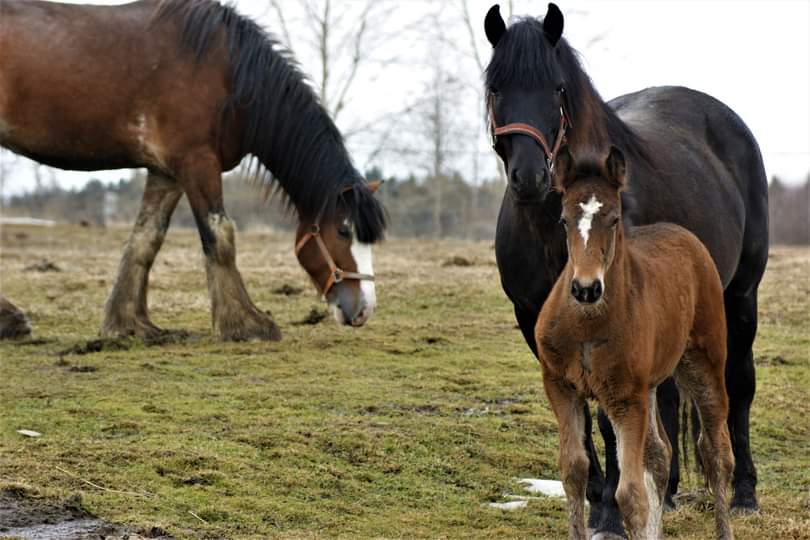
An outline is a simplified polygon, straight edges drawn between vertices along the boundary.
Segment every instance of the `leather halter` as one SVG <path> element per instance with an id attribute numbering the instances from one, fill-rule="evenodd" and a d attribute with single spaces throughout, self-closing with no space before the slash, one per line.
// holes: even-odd
<path id="1" fill-rule="evenodd" d="M 320 232 L 320 223 L 323 212 L 323 209 L 318 215 L 316 222 L 311 226 L 310 230 L 305 233 L 297 243 L 295 247 L 295 255 L 297 256 L 303 248 L 310 240 L 314 238 L 318 247 L 330 270 L 330 274 L 325 284 L 322 289 L 322 294 L 325 296 L 330 292 L 334 285 L 348 279 L 374 281 L 375 277 L 370 274 L 364 274 L 355 272 L 345 271 L 339 267 L 337 265 L 329 252 Z"/>
<path id="2" fill-rule="evenodd" d="M 532 138 L 539 144 L 543 151 L 547 164 L 550 173 L 553 172 L 554 163 L 554 159 L 563 143 L 565 143 L 565 136 L 567 128 L 572 126 L 566 113 L 564 103 L 560 107 L 560 122 L 556 139 L 552 148 L 550 147 L 545 137 L 537 128 L 525 123 L 512 123 L 498 127 L 495 116 L 493 98 L 495 97 L 490 93 L 488 100 L 492 146 L 494 148 L 497 142 L 498 136 L 509 134 L 521 134 L 526 135 Z"/>

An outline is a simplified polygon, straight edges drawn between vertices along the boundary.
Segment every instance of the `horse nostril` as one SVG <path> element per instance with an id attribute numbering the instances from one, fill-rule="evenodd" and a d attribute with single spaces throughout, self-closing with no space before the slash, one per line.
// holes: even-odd
<path id="1" fill-rule="evenodd" d="M 579 280 L 573 280 L 571 287 L 571 292 L 572 296 L 578 300 L 580 300 L 580 296 L 582 289 L 578 281 Z"/>
<path id="2" fill-rule="evenodd" d="M 592 288 L 592 301 L 596 301 L 600 299 L 601 296 L 603 291 L 602 286 L 601 280 L 597 280 L 594 284 Z"/>

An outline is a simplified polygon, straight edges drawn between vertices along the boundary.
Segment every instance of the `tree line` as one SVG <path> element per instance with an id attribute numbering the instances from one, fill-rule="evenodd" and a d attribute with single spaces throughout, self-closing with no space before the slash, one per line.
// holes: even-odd
<path id="1" fill-rule="evenodd" d="M 403 178 L 387 177 L 377 168 L 365 172 L 368 179 L 386 179 L 379 193 L 389 215 L 389 234 L 394 237 L 409 238 L 459 238 L 473 240 L 493 240 L 501 200 L 506 186 L 500 178 L 494 178 L 473 184 L 457 173 L 419 176 L 413 175 Z M 106 185 L 96 180 L 89 181 L 82 189 L 64 190 L 57 185 L 41 186 L 33 192 L 10 197 L 4 204 L 3 215 L 33 217 L 67 223 L 82 223 L 97 226 L 133 224 L 137 214 L 145 181 L 145 173 L 138 171 L 130 178 Z M 226 176 L 223 186 L 226 205 L 229 214 L 240 229 L 266 227 L 286 231 L 293 230 L 295 218 L 280 199 L 238 171 Z M 810 245 L 810 174 L 802 185 L 791 186 L 774 177 L 769 187 L 770 238 L 772 244 Z M 183 200 L 174 215 L 172 226 L 195 227 L 188 203 Z M 437 205 L 437 193 L 442 195 Z"/>

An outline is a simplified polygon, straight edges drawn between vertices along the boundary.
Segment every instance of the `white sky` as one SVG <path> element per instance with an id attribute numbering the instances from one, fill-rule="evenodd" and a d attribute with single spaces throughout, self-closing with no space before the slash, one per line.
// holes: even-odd
<path id="1" fill-rule="evenodd" d="M 702 90 L 726 103 L 742 117 L 760 143 L 769 177 L 774 175 L 792 183 L 802 181 L 810 172 L 810 0 L 733 1 L 729 0 L 624 0 L 618 1 L 560 0 L 558 4 L 565 15 L 565 37 L 582 54 L 584 65 L 605 100 L 649 86 L 675 84 Z M 394 22 L 419 20 L 425 14 L 440 11 L 439 20 L 452 49 L 425 38 L 393 38 L 378 45 L 380 51 L 401 52 L 402 60 L 381 70 L 371 65 L 360 72 L 352 92 L 352 99 L 337 125 L 346 131 L 387 112 L 396 111 L 421 94 L 430 83 L 430 70 L 425 64 L 438 61 L 472 89 L 481 80 L 479 71 L 469 56 L 469 39 L 459 23 L 458 2 L 439 3 L 422 0 L 401 0 L 395 3 L 397 13 Z M 496 164 L 487 147 L 481 106 L 473 90 L 463 92 L 455 109 L 461 134 L 479 133 L 481 137 L 465 137 L 448 165 L 470 176 L 470 156 L 477 155 L 481 162 L 481 177 L 494 177 Z M 419 154 L 385 154 L 370 164 L 367 153 L 376 143 L 360 133 L 347 141 L 359 166 L 380 165 L 387 174 L 423 173 L 426 167 Z M 308 40 L 308 21 L 301 14 L 299 0 L 283 0 L 294 49 L 305 71 L 314 75 L 319 71 Z M 4 197 L 33 187 L 32 165 L 18 158 L 3 182 Z M 126 171 L 88 173 L 45 171 L 65 187 L 78 187 L 92 177 L 111 182 L 129 175 Z M 490 48 L 483 34 L 483 17 L 494 1 L 471 0 L 471 13 L 481 57 L 487 62 Z M 273 32 L 276 22 L 266 0 L 235 0 L 240 11 L 257 18 Z M 544 16 L 546 2 L 514 0 L 514 14 Z M 338 9 L 343 3 L 357 9 L 366 2 L 359 0 L 333 0 Z M 113 4 L 121 1 L 80 0 L 84 3 Z M 506 13 L 507 0 L 502 0 L 502 13 Z M 0 159 L 10 160 L 7 152 Z"/>

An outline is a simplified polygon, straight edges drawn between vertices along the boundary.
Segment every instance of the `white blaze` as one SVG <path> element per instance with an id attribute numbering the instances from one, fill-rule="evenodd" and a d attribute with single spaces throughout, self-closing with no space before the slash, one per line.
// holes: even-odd
<path id="1" fill-rule="evenodd" d="M 357 272 L 363 274 L 374 275 L 372 256 L 372 245 L 367 243 L 361 243 L 355 235 L 351 248 L 352 254 L 357 267 Z M 376 304 L 376 294 L 374 281 L 366 280 L 361 280 L 360 283 L 361 294 L 366 306 L 363 311 L 364 319 L 368 319 L 373 312 Z"/>
<path id="2" fill-rule="evenodd" d="M 583 213 L 578 224 L 578 229 L 584 241 L 586 249 L 589 238 L 589 234 L 592 224 L 593 217 L 603 205 L 603 204 L 596 199 L 595 194 L 592 195 L 588 202 L 579 204 L 583 211 Z"/>

